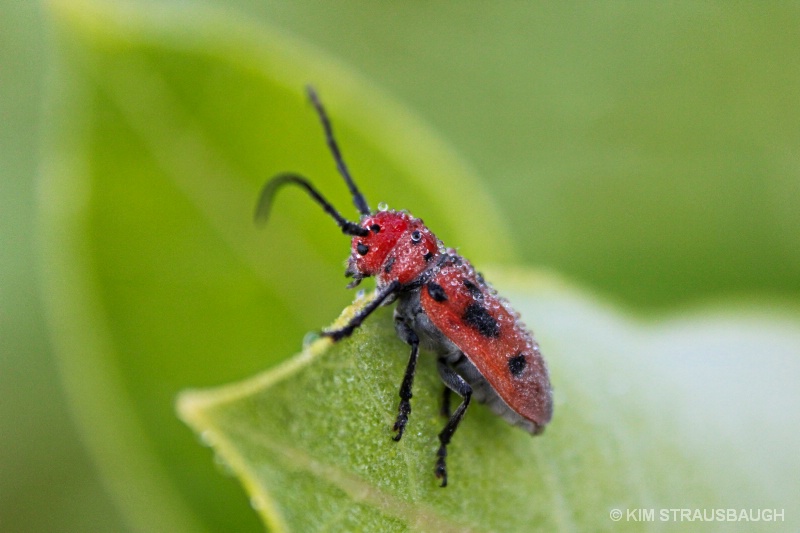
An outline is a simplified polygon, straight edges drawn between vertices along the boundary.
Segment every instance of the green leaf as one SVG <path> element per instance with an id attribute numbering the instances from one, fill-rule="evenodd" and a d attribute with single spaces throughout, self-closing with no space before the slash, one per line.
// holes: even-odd
<path id="1" fill-rule="evenodd" d="M 432 356 L 420 359 L 408 431 L 399 444 L 390 440 L 408 349 L 394 334 L 390 310 L 384 309 L 365 322 L 352 338 L 334 345 L 327 339 L 318 340 L 281 366 L 242 382 L 207 390 L 183 392 L 178 402 L 179 413 L 243 482 L 254 506 L 272 531 L 368 530 L 375 531 L 582 531 L 662 529 L 677 509 L 784 510 L 783 526 L 798 525 L 797 487 L 800 396 L 793 381 L 800 370 L 800 328 L 795 318 L 773 312 L 706 312 L 693 317 L 664 320 L 657 324 L 637 322 L 559 283 L 519 271 L 497 277 L 527 321 L 534 326 L 553 377 L 556 403 L 554 419 L 543 435 L 533 438 L 492 415 L 483 405 L 471 406 L 449 449 L 450 486 L 441 490 L 433 474 L 437 435 L 445 422 L 438 413 L 441 388 Z M 627 516 L 638 509 L 654 510 L 654 522 L 641 523 Z M 737 523 L 744 530 L 775 531 L 775 522 Z M 359 301 L 336 322 L 340 325 L 365 302 Z M 614 508 L 623 512 L 620 522 L 610 519 Z"/>
<path id="2" fill-rule="evenodd" d="M 469 168 L 411 112 L 338 63 L 290 36 L 221 10 L 172 8 L 156 4 L 56 1 L 47 3 L 55 44 L 38 206 L 42 293 L 51 337 L 68 401 L 88 450 L 132 531 L 259 530 L 234 480 L 218 481 L 192 435 L 174 416 L 172 405 L 178 390 L 239 379 L 277 363 L 297 350 L 304 333 L 330 321 L 352 297 L 343 288 L 348 241 L 322 211 L 298 191 L 282 191 L 267 229 L 253 224 L 254 205 L 264 181 L 279 171 L 293 170 L 306 174 L 344 214 L 356 214 L 326 146 L 320 125 L 304 94 L 304 85 L 313 81 L 327 105 L 348 164 L 373 206 L 383 200 L 425 216 L 443 238 L 472 250 L 474 256 L 509 258 L 513 254 L 490 200 Z M 469 206 L 472 217 L 460 221 L 448 215 L 452 206 Z"/>
<path id="3" fill-rule="evenodd" d="M 503 208 L 507 227 L 513 228 L 519 254 L 527 264 L 543 265 L 644 308 L 668 307 L 730 294 L 769 293 L 798 300 L 800 290 L 800 168 L 796 147 L 800 145 L 800 106 L 793 105 L 800 78 L 793 52 L 800 48 L 800 4 L 793 2 L 669 2 L 609 2 L 584 4 L 577 10 L 572 2 L 397 2 L 389 10 L 383 2 L 340 0 L 334 9 L 321 9 L 315 0 L 274 1 L 237 0 L 243 7 L 319 44 L 408 100 L 474 163 Z"/>
<path id="4" fill-rule="evenodd" d="M 479 264 L 510 259 L 508 233 L 481 184 L 452 151 L 406 108 L 325 54 L 274 28 L 195 6 L 184 11 L 159 4 L 69 2 L 62 0 L 47 3 L 56 43 L 39 204 L 43 299 L 68 401 L 90 453 L 132 531 L 247 531 L 261 528 L 234 480 L 216 475 L 206 453 L 174 416 L 172 404 L 178 390 L 232 381 L 276 365 L 297 350 L 305 333 L 326 323 L 349 301 L 340 281 L 346 241 L 326 217 L 299 193 L 283 192 L 269 227 L 259 233 L 250 222 L 260 184 L 273 173 L 289 169 L 306 173 L 345 212 L 354 213 L 301 88 L 315 82 L 327 104 L 349 164 L 373 206 L 382 199 L 421 215 L 443 239 Z M 782 360 L 782 373 L 762 374 L 754 410 L 713 408 L 713 418 L 738 417 L 706 445 L 697 443 L 702 432 L 666 433 L 659 422 L 670 413 L 692 414 L 699 405 L 728 396 L 661 395 L 640 409 L 668 368 L 662 364 L 657 377 L 640 372 L 642 394 L 605 387 L 604 371 L 634 372 L 620 362 L 616 367 L 598 356 L 616 351 L 615 335 L 635 345 L 621 361 L 635 370 L 644 331 L 603 311 L 592 329 L 586 321 L 554 320 L 575 310 L 568 295 L 527 301 L 527 282 L 509 291 L 535 326 L 553 367 L 559 400 L 557 418 L 543 438 L 532 439 L 478 408 L 472 410 L 451 451 L 452 488 L 440 491 L 431 476 L 431 445 L 442 422 L 434 412 L 439 390 L 429 362 L 422 365 L 415 398 L 414 430 L 396 447 L 388 438 L 406 351 L 380 316 L 369 323 L 397 353 L 373 358 L 388 366 L 357 412 L 335 411 L 309 445 L 344 431 L 372 431 L 373 440 L 358 439 L 346 450 L 363 471 L 321 468 L 329 478 L 340 473 L 351 492 L 337 493 L 340 501 L 379 496 L 389 518 L 414 511 L 423 524 L 502 528 L 511 509 L 535 526 L 612 526 L 595 512 L 612 495 L 622 504 L 661 503 L 660 494 L 709 495 L 704 501 L 740 502 L 722 496 L 716 479 L 731 480 L 731 495 L 767 494 L 767 503 L 784 502 L 796 463 L 784 453 L 796 447 L 795 422 L 773 418 L 798 412 L 794 395 L 786 398 L 784 381 L 795 375 L 797 358 Z M 749 353 L 786 354 L 775 343 L 796 347 L 795 337 L 768 317 L 751 322 L 733 321 L 713 332 L 722 340 L 740 340 L 739 327 L 749 332 Z M 367 528 L 371 504 L 365 504 L 337 522 Z M 319 476 L 295 474 L 307 489 L 302 501 L 315 498 Z M 387 457 L 405 469 L 384 477 L 376 470 Z M 288 510 L 256 494 L 259 509 L 271 502 L 289 524 Z M 587 336 L 569 358 L 566 344 L 585 331 Z M 711 456 L 707 449 L 728 449 L 722 435 L 739 451 Z M 293 459 L 317 467 L 314 456 L 300 454 Z M 270 494 L 294 494 L 284 485 L 275 485 Z M 346 383 L 321 382 L 334 391 L 346 388 Z M 332 405 L 317 404 L 320 413 L 333 413 Z M 678 343 L 669 335 L 661 354 Z M 529 463 L 538 466 L 536 476 L 528 476 Z M 205 435 L 218 444 L 219 432 Z M 703 383 L 713 391 L 716 377 Z M 679 332 L 692 333 L 694 321 Z M 698 346 L 714 345 L 710 336 Z M 505 457 L 517 459 L 510 470 Z M 618 466 L 622 476 L 607 475 Z M 234 458 L 224 457 L 240 473 Z"/>

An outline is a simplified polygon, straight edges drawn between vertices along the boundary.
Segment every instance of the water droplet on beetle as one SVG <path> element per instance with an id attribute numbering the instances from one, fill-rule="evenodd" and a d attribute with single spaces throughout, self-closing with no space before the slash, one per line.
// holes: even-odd
<path id="1" fill-rule="evenodd" d="M 383 211 L 384 212 L 388 210 L 388 206 L 387 203 L 383 202 L 380 202 L 377 207 L 379 211 Z"/>

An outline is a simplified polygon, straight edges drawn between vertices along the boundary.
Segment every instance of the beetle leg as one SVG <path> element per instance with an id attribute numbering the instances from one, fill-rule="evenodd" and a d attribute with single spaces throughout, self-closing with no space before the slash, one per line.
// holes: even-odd
<path id="1" fill-rule="evenodd" d="M 463 401 L 452 415 L 442 431 L 439 433 L 440 446 L 437 453 L 437 459 L 435 473 L 437 477 L 442 479 L 441 487 L 447 486 L 447 481 L 446 460 L 447 452 L 446 448 L 462 419 L 469 404 L 472 393 L 472 389 L 468 383 L 450 367 L 446 363 L 444 359 L 438 359 L 437 366 L 440 375 L 446 386 L 451 390 L 463 398 Z"/>
<path id="2" fill-rule="evenodd" d="M 440 415 L 448 419 L 451 415 L 451 408 L 450 404 L 451 394 L 451 390 L 446 385 L 443 389 L 441 408 Z"/>
<path id="3" fill-rule="evenodd" d="M 411 346 L 411 353 L 399 393 L 401 399 L 398 410 L 398 416 L 392 429 L 398 433 L 392 438 L 397 442 L 401 439 L 411 411 L 410 399 L 412 398 L 412 389 L 419 348 L 419 338 L 412 328 L 404 321 L 400 318 L 396 318 L 396 329 L 401 339 Z"/>
<path id="4" fill-rule="evenodd" d="M 330 337 L 335 342 L 351 335 L 355 329 L 359 327 L 364 320 L 373 312 L 393 293 L 399 288 L 400 284 L 396 279 L 379 291 L 375 298 L 364 307 L 352 318 L 348 324 L 339 330 L 327 331 L 320 332 L 322 336 Z"/>

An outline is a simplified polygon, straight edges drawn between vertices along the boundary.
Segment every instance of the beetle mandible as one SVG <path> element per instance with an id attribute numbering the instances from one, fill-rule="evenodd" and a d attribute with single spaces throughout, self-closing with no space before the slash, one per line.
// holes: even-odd
<path id="1" fill-rule="evenodd" d="M 394 430 L 396 442 L 402 438 L 411 410 L 412 387 L 420 346 L 436 353 L 438 372 L 444 384 L 442 412 L 449 419 L 440 433 L 435 472 L 444 488 L 448 481 L 446 464 L 447 448 L 472 399 L 485 404 L 497 415 L 535 435 L 541 432 L 552 416 L 552 393 L 547 369 L 537 343 L 518 315 L 465 259 L 444 245 L 420 220 L 403 211 L 371 210 L 352 178 L 334 136 L 329 118 L 315 90 L 309 86 L 307 92 L 322 124 L 328 146 L 361 216 L 357 223 L 345 219 L 304 176 L 294 173 L 280 173 L 265 184 L 257 203 L 256 220 L 266 221 L 275 192 L 284 185 L 298 185 L 335 220 L 344 234 L 352 236 L 351 250 L 345 275 L 354 279 L 347 288 L 358 286 L 363 278 L 375 276 L 376 294 L 342 329 L 321 332 L 335 342 L 350 336 L 377 307 L 397 301 L 394 317 L 397 335 L 412 348 L 399 393 L 400 399 Z M 461 397 L 461 404 L 450 414 L 450 391 Z"/>

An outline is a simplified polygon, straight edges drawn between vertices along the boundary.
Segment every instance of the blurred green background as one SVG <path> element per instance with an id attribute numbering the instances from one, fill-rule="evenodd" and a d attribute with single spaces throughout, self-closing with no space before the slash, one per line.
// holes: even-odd
<path id="1" fill-rule="evenodd" d="M 258 101 L 263 83 L 244 59 L 240 65 L 220 58 L 240 53 L 222 46 L 218 50 L 193 38 L 192 23 L 213 4 L 230 32 L 218 41 L 267 32 L 264 48 L 283 46 L 310 60 L 321 73 L 331 61 L 330 99 L 339 102 L 345 151 L 371 201 L 385 200 L 424 216 L 449 244 L 477 260 L 545 266 L 648 316 L 733 299 L 781 303 L 795 309 L 800 295 L 800 5 L 794 3 L 173 2 L 172 14 L 152 35 L 136 30 L 117 36 L 93 19 L 94 4 L 3 2 L 0 15 L 0 414 L 4 449 L 0 453 L 0 529 L 4 531 L 126 531 L 159 522 L 158 510 L 138 522 L 130 509 L 144 509 L 142 502 L 118 502 L 126 471 L 111 476 L 109 459 L 97 459 L 102 443 L 91 436 L 92 412 L 76 390 L 118 392 L 145 430 L 143 440 L 161 463 L 168 463 L 170 495 L 184 500 L 187 530 L 260 530 L 235 481 L 220 476 L 212 482 L 206 453 L 164 405 L 181 387 L 207 385 L 244 377 L 271 364 L 256 347 L 269 345 L 285 357 L 298 349 L 302 332 L 321 326 L 353 297 L 342 289 L 341 260 L 345 257 L 341 242 L 330 237 L 330 224 L 317 214 L 309 215 L 308 226 L 324 225 L 326 233 L 315 238 L 301 228 L 281 241 L 262 235 L 262 251 L 246 252 L 260 241 L 244 241 L 245 254 L 256 264 L 276 263 L 270 248 L 300 242 L 283 257 L 303 257 L 264 274 L 282 282 L 268 291 L 251 274 L 226 274 L 242 266 L 208 253 L 239 228 L 236 224 L 191 232 L 195 208 L 170 190 L 159 196 L 158 165 L 190 165 L 169 159 L 180 144 L 173 136 L 140 138 L 159 110 L 119 99 L 120 88 L 140 89 L 143 100 L 162 82 L 170 88 L 178 119 L 200 127 L 226 160 L 253 185 L 274 171 L 299 167 L 314 176 L 342 209 L 346 202 L 299 87 L 277 87 L 269 107 Z M 54 295 L 41 294 L 42 265 L 36 263 L 50 253 L 36 238 L 41 216 L 37 215 L 37 176 L 51 163 L 53 146 L 68 156 L 74 149 L 90 155 L 92 176 L 118 175 L 120 182 L 101 183 L 93 192 L 89 237 L 109 328 L 122 347 L 117 361 L 121 389 L 102 390 L 85 368 L 62 360 L 60 374 L 44 318 Z M 473 169 L 481 182 L 452 183 L 445 176 L 409 176 L 403 162 L 356 157 L 374 142 L 364 131 L 390 135 L 395 124 L 380 123 L 374 112 L 382 101 L 396 106 L 385 115 L 402 118 L 411 109 Z M 224 315 L 216 335 L 202 333 L 187 350 L 207 345 L 208 353 L 222 353 L 241 323 L 276 328 L 241 340 L 244 347 L 226 358 L 194 361 L 162 360 L 169 338 L 152 340 L 152 347 L 135 336 L 149 321 L 165 320 L 180 313 L 162 290 L 177 287 L 191 297 L 206 275 L 224 280 L 208 288 L 207 307 L 192 312 Z M 282 325 L 266 324 L 263 316 L 236 314 L 242 300 L 284 301 L 288 292 L 321 302 L 308 312 L 293 309 Z M 134 28 L 139 14 L 146 18 L 166 3 L 137 1 L 124 3 Z M 234 213 L 249 190 L 243 181 L 225 211 L 207 214 L 214 221 Z M 127 272 L 143 251 L 168 250 L 162 264 L 143 263 Z M 296 220 L 311 208 L 299 201 L 277 215 Z M 484 203 L 488 218 L 480 222 L 461 218 Z M 202 200 L 222 197 L 213 188 L 190 190 Z M 196 172 L 214 174 L 214 161 L 193 162 Z M 173 326 L 180 331 L 198 323 L 193 314 Z M 159 213 L 186 212 L 166 227 Z M 281 80 L 304 79 L 298 66 Z M 234 121 L 251 111 L 255 115 L 247 124 Z M 159 283 L 145 287 L 139 281 L 159 276 Z M 450 199 L 441 189 L 461 187 Z M 298 155 L 296 145 L 316 151 Z"/>

